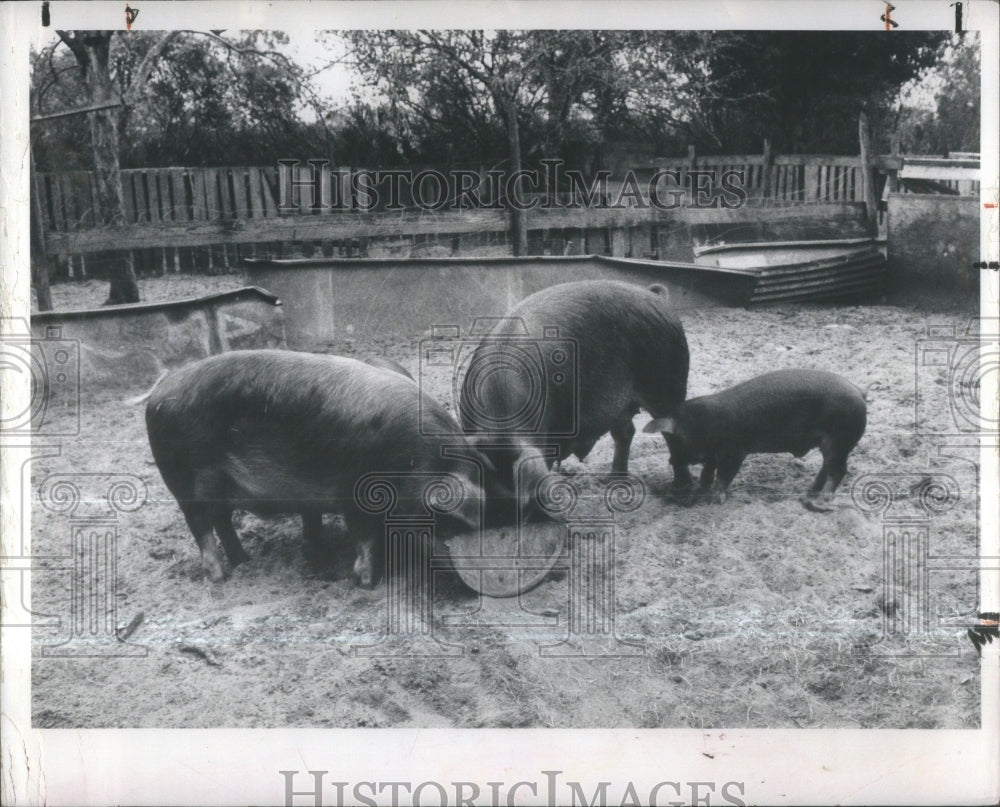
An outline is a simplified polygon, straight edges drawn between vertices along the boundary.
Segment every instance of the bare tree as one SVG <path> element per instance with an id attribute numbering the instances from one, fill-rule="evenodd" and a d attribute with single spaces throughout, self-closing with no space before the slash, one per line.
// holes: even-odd
<path id="1" fill-rule="evenodd" d="M 120 173 L 118 116 L 112 108 L 89 113 L 96 195 L 95 224 L 99 226 L 120 226 L 124 224 L 124 208 Z M 109 59 L 113 31 L 60 31 L 56 33 L 76 59 L 89 104 L 109 103 L 118 100 L 112 83 Z M 110 288 L 106 305 L 139 302 L 139 290 L 131 258 L 127 252 L 115 255 L 110 271 Z M 149 50 L 130 90 L 141 86 L 156 59 L 177 32 L 172 32 L 165 35 Z"/>

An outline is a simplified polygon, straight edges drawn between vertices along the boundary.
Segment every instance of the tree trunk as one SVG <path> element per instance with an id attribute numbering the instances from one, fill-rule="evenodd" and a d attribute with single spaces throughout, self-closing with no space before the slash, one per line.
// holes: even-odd
<path id="1" fill-rule="evenodd" d="M 31 262 L 32 284 L 35 288 L 38 311 L 42 312 L 54 310 L 49 281 L 49 260 L 43 255 L 37 255 Z"/>
<path id="2" fill-rule="evenodd" d="M 859 159 L 863 182 L 863 192 L 866 209 L 866 218 L 869 231 L 873 236 L 877 233 L 878 212 L 876 199 L 874 170 L 871 160 L 872 153 L 869 123 L 866 115 L 863 111 L 859 117 L 859 137 L 860 155 Z"/>
<path id="3" fill-rule="evenodd" d="M 32 285 L 35 289 L 38 311 L 49 311 L 53 309 L 53 305 L 49 280 L 50 262 L 45 250 L 45 233 L 42 214 L 41 198 L 34 160 L 32 157 L 30 165 L 33 204 L 31 212 L 30 268 Z"/>
<path id="4" fill-rule="evenodd" d="M 96 198 L 95 223 L 99 226 L 119 226 L 124 224 L 123 199 L 120 174 L 117 112 L 113 109 L 89 113 L 93 149 Z M 109 67 L 110 42 L 113 31 L 79 31 L 75 32 L 58 32 L 61 38 L 70 48 L 81 68 L 89 102 L 95 104 L 114 100 Z M 111 260 L 109 297 L 104 304 L 139 303 L 139 290 L 130 254 L 117 252 Z"/>
<path id="5" fill-rule="evenodd" d="M 510 175 L 516 175 L 521 169 L 521 155 L 516 101 L 511 93 L 507 93 L 505 101 L 505 114 L 510 163 Z M 508 206 L 510 211 L 513 247 L 513 255 L 518 256 L 528 255 L 528 238 L 527 213 L 511 204 L 508 197 Z"/>

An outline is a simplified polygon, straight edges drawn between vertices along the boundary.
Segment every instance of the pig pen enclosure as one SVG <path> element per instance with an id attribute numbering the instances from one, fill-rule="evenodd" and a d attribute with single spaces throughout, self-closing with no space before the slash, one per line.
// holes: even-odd
<path id="1" fill-rule="evenodd" d="M 691 353 L 689 396 L 705 394 L 782 366 L 832 369 L 868 389 L 868 424 L 831 513 L 810 512 L 798 501 L 819 468 L 820 456 L 757 455 L 747 458 L 723 505 L 682 506 L 667 496 L 671 473 L 662 437 L 640 433 L 648 415 L 638 415 L 630 468 L 639 492 L 588 532 L 608 490 L 613 441 L 602 438 L 585 462 L 564 461 L 561 472 L 575 491 L 579 529 L 556 569 L 535 589 L 508 600 L 481 597 L 443 573 L 427 601 L 401 602 L 385 582 L 369 591 L 351 581 L 349 559 L 331 575 L 318 575 L 303 557 L 300 519 L 238 515 L 235 523 L 251 559 L 219 585 L 205 579 L 194 540 L 152 460 L 141 407 L 124 403 L 149 385 L 122 390 L 82 384 L 81 404 L 47 413 L 55 434 L 69 434 L 55 450 L 36 445 L 32 462 L 32 719 L 36 727 L 754 727 L 970 728 L 980 725 L 980 663 L 964 632 L 975 621 L 978 593 L 978 439 L 968 439 L 951 379 L 967 333 L 968 314 L 925 314 L 892 306 L 787 306 L 751 310 L 719 307 L 681 310 Z M 316 351 L 391 358 L 418 376 L 422 332 L 408 337 L 345 337 L 311 346 Z M 143 281 L 146 301 L 237 288 L 240 278 L 168 277 Z M 104 284 L 60 284 L 52 288 L 58 309 L 99 304 Z M 103 572 L 87 576 L 79 568 L 102 535 Z M 431 379 L 427 391 L 452 408 L 450 385 Z M 108 598 L 112 626 L 94 624 L 98 596 Z M 943 349 L 952 367 L 920 361 L 925 352 Z M 101 591 L 80 584 L 100 578 Z M 124 643 L 114 631 L 131 628 Z"/>

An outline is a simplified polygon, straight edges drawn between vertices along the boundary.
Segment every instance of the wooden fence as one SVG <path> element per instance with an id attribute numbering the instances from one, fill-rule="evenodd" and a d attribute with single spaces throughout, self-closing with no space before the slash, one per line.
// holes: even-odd
<path id="1" fill-rule="evenodd" d="M 310 194 L 309 188 L 294 191 L 304 202 L 289 210 L 278 209 L 281 198 L 278 167 L 126 169 L 121 171 L 125 224 L 162 224 L 340 214 L 358 209 L 358 193 L 352 178 L 367 169 L 341 168 L 320 175 L 321 207 L 311 210 L 306 200 Z M 769 167 L 759 155 L 665 160 L 633 169 L 645 196 L 645 181 L 658 170 L 676 171 L 681 187 L 688 181 L 689 171 L 742 172 L 742 185 L 752 197 L 795 202 L 863 201 L 861 170 L 856 157 L 779 155 Z M 95 228 L 97 199 L 91 171 L 38 174 L 45 229 L 47 233 L 76 232 Z M 401 202 L 407 210 L 417 208 L 403 182 Z M 608 194 L 614 196 L 623 183 L 620 177 L 608 181 Z M 296 183 L 306 180 L 309 167 L 300 165 L 295 171 Z M 580 201 L 565 191 L 565 184 L 557 197 L 563 202 Z M 387 195 L 383 194 L 373 212 L 383 211 Z M 455 196 L 454 188 L 449 190 L 448 199 Z"/>
<path id="2" fill-rule="evenodd" d="M 380 207 L 367 211 L 355 209 L 359 200 L 356 178 L 362 169 L 339 168 L 320 173 L 320 208 L 309 208 L 307 189 L 304 203 L 282 210 L 279 167 L 271 167 L 134 169 L 121 171 L 125 223 L 119 227 L 98 227 L 97 197 L 91 172 L 39 173 L 34 180 L 39 203 L 32 208 L 40 223 L 42 248 L 47 256 L 62 258 L 63 271 L 76 276 L 87 275 L 106 253 L 128 250 L 139 274 L 189 270 L 225 271 L 245 255 L 284 256 L 297 253 L 358 257 L 369 253 L 374 244 L 418 251 L 438 245 L 450 254 L 509 254 L 509 216 L 503 209 L 430 210 L 416 206 L 403 188 L 402 210 L 384 211 L 385 192 Z M 770 155 L 697 156 L 692 148 L 685 158 L 661 158 L 632 170 L 644 199 L 648 201 L 648 182 L 657 171 L 668 171 L 685 188 L 693 171 L 715 171 L 715 188 L 724 172 L 740 172 L 751 207 L 865 203 L 864 171 L 859 158 L 827 155 Z M 531 231 L 583 232 L 583 249 L 593 252 L 659 258 L 655 228 L 685 223 L 686 204 L 666 211 L 631 201 L 623 208 L 591 206 L 540 208 L 528 212 Z M 883 155 L 872 160 L 878 179 L 875 191 L 894 190 L 910 176 L 929 172 L 939 177 L 956 166 L 929 165 L 927 159 Z M 960 167 L 962 176 L 952 180 L 958 193 L 978 193 L 978 161 L 965 160 Z M 539 197 L 557 198 L 564 204 L 582 201 L 562 186 L 553 193 L 541 188 Z M 654 230 L 644 249 L 635 249 L 632 231 L 642 226 Z M 608 180 L 605 201 L 617 199 L 623 188 L 623 177 Z M 303 162 L 292 174 L 297 181 L 310 177 L 312 169 Z M 596 231 L 606 231 L 606 238 L 586 236 Z"/>
<path id="3" fill-rule="evenodd" d="M 728 171 L 742 172 L 744 178 L 742 184 L 753 200 L 767 199 L 779 202 L 816 203 L 831 202 L 864 202 L 862 170 L 858 158 L 828 155 L 780 155 L 770 158 L 766 155 L 717 156 L 656 160 L 656 169 L 682 172 L 682 185 L 689 170 L 713 171 L 719 176 Z"/>

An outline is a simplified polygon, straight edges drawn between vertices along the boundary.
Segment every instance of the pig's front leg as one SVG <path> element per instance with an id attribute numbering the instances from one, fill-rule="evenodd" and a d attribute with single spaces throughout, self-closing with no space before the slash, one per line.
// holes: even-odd
<path id="1" fill-rule="evenodd" d="M 635 428 L 630 415 L 626 415 L 611 427 L 610 432 L 614 442 L 614 453 L 612 467 L 612 474 L 626 474 L 628 470 L 628 463 L 630 452 L 630 448 L 635 432 Z"/>
<path id="2" fill-rule="evenodd" d="M 685 491 L 693 487 L 693 479 L 677 438 L 665 432 L 663 435 L 666 441 L 670 455 L 670 461 L 673 471 L 672 491 L 676 493 Z"/>
<path id="3" fill-rule="evenodd" d="M 716 471 L 716 462 L 714 458 L 709 458 L 703 465 L 700 477 L 700 486 L 703 491 L 706 490 L 712 486 Z"/>
<path id="4" fill-rule="evenodd" d="M 303 528 L 304 552 L 308 561 L 315 566 L 321 567 L 326 565 L 330 560 L 329 548 L 323 542 L 322 513 L 313 511 L 303 511 L 301 515 Z"/>
<path id="5" fill-rule="evenodd" d="M 726 501 L 726 491 L 740 468 L 745 457 L 742 453 L 729 452 L 718 455 L 715 459 L 714 468 L 708 461 L 703 469 L 702 478 L 704 484 L 705 472 L 711 466 L 713 471 L 718 471 L 715 480 L 711 485 L 710 502 L 721 504 Z"/>

